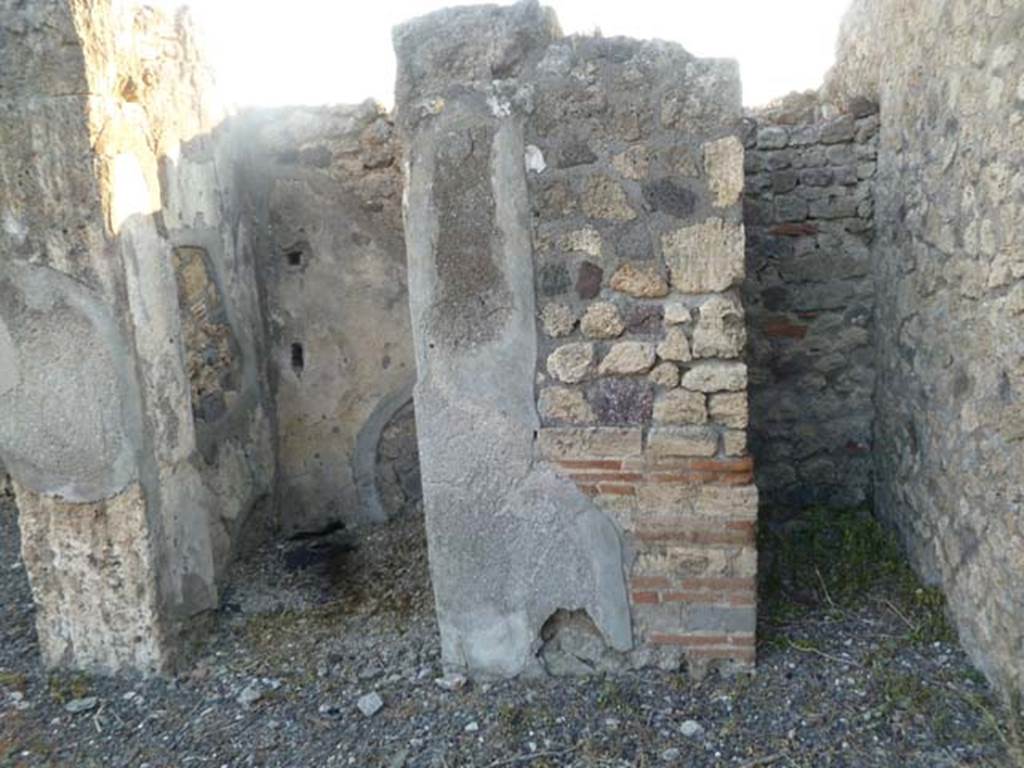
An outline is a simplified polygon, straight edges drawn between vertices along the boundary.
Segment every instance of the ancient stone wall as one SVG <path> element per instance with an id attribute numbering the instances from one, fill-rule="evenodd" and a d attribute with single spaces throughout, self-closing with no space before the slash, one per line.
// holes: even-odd
<path id="1" fill-rule="evenodd" d="M 415 371 L 409 322 L 404 243 L 401 226 L 401 172 L 392 122 L 373 101 L 356 107 L 296 108 L 252 111 L 244 116 L 247 188 L 259 241 L 259 269 L 268 307 L 270 372 L 276 405 L 278 476 L 281 502 L 279 516 L 284 533 L 318 530 L 337 522 L 381 521 L 394 511 L 398 498 L 393 484 L 382 495 L 378 488 L 378 445 L 383 429 L 396 412 L 411 401 Z M 409 461 L 416 462 L 415 428 L 401 431 L 405 441 L 388 446 L 395 457 L 379 466 L 382 478 L 406 477 L 411 484 Z"/>
<path id="2" fill-rule="evenodd" d="M 482 673 L 512 674 L 542 665 L 549 670 L 634 664 L 753 660 L 756 491 L 746 450 L 747 410 L 743 312 L 737 290 L 744 269 L 740 195 L 743 182 L 738 75 L 734 63 L 694 59 L 676 45 L 558 36 L 551 14 L 529 3 L 441 12 L 400 27 L 395 38 L 399 61 L 398 118 L 406 153 L 409 278 L 418 372 L 416 400 L 432 571 L 446 664 Z"/>
<path id="3" fill-rule="evenodd" d="M 881 126 L 875 187 L 877 236 L 873 252 L 876 299 L 875 341 L 877 364 L 875 447 L 876 509 L 900 529 L 915 564 L 928 581 L 943 585 L 965 649 L 989 678 L 1008 689 L 1024 687 L 1024 338 L 1024 37 L 1024 4 L 1017 0 L 970 3 L 952 0 L 856 0 L 844 21 L 837 66 L 830 78 L 828 95 L 839 104 L 863 95 L 880 103 Z"/>
<path id="4" fill-rule="evenodd" d="M 875 364 L 872 340 L 874 313 L 874 283 L 871 272 L 870 249 L 874 231 L 872 188 L 876 165 L 878 122 L 876 105 L 862 98 L 843 113 L 821 104 L 815 94 L 795 95 L 750 116 L 746 126 L 746 183 L 744 213 L 747 235 L 747 273 L 742 292 L 748 312 L 748 363 L 750 367 L 751 450 L 757 461 L 757 481 L 764 505 L 786 515 L 812 506 L 851 507 L 865 504 L 871 497 L 872 435 Z"/>
<path id="5" fill-rule="evenodd" d="M 204 612 L 217 607 L 217 579 L 257 502 L 270 493 L 274 468 L 262 347 L 262 325 L 247 224 L 241 216 L 231 144 L 218 127 L 226 116 L 213 99 L 209 73 L 196 51 L 188 18 L 114 3 L 45 1 L 0 5 L 0 252 L 0 452 L 17 488 L 24 559 L 38 607 L 37 626 L 46 662 L 105 671 L 129 668 L 150 672 L 167 669 Z"/>
<path id="6" fill-rule="evenodd" d="M 538 66 L 536 104 L 526 136 L 533 219 L 538 320 L 540 445 L 542 454 L 608 513 L 624 533 L 636 643 L 656 648 L 666 661 L 684 649 L 692 665 L 713 657 L 752 661 L 755 612 L 753 528 L 758 504 L 746 448 L 747 409 L 744 314 L 737 288 L 743 274 L 743 233 L 739 204 L 743 181 L 743 148 L 736 134 L 740 115 L 738 75 L 734 63 L 694 59 L 678 47 L 619 39 L 577 38 L 553 44 Z"/>

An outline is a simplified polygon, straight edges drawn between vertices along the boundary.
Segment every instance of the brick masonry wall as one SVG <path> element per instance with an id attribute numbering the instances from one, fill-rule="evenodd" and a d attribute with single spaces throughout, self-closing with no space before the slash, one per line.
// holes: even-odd
<path id="1" fill-rule="evenodd" d="M 813 94 L 802 94 L 748 117 L 745 134 L 745 210 L 747 266 L 742 298 L 747 309 L 750 386 L 751 449 L 757 460 L 757 480 L 765 506 L 784 514 L 814 505 L 849 507 L 866 503 L 871 499 L 873 398 L 875 371 L 873 346 L 874 289 L 869 252 L 874 232 L 873 192 L 879 120 L 876 105 L 863 99 L 853 102 L 845 113 L 822 109 Z"/>
<path id="2" fill-rule="evenodd" d="M 754 659 L 757 494 L 747 447 L 747 369 L 742 359 L 746 331 L 738 288 L 744 267 L 740 195 L 743 183 L 738 78 L 732 62 L 696 60 L 677 47 L 597 38 L 576 38 L 552 46 L 540 64 L 536 108 L 527 127 L 527 166 L 533 212 L 538 338 L 538 409 L 543 427 L 538 442 L 540 453 L 607 511 L 624 532 L 635 642 L 642 653 L 671 664 L 684 655 L 692 669 L 718 659 L 750 664 Z"/>

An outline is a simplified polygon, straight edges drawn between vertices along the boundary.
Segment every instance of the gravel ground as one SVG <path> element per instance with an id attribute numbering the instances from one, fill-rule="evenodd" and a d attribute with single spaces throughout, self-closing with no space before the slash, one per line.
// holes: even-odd
<path id="1" fill-rule="evenodd" d="M 421 518 L 414 514 L 385 526 L 327 538 L 269 546 L 237 565 L 212 632 L 189 672 L 172 681 L 108 680 L 46 672 L 39 665 L 29 589 L 18 555 L 15 507 L 0 499 L 0 766 L 418 766 L 750 766 L 1021 766 L 1017 730 L 955 644 L 929 623 L 928 614 L 893 600 L 887 583 L 874 584 L 847 604 L 827 590 L 796 584 L 764 601 L 757 674 L 689 680 L 684 674 L 652 670 L 609 677 L 473 684 L 451 691 L 442 688 Z M 358 707 L 372 703 L 373 693 L 380 697 L 381 709 L 367 716 Z"/>

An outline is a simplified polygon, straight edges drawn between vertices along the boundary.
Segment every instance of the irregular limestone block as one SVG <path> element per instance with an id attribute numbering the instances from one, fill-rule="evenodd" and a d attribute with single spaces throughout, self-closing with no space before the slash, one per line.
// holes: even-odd
<path id="1" fill-rule="evenodd" d="M 664 321 L 666 325 L 677 325 L 691 322 L 692 316 L 690 309 L 685 305 L 679 302 L 670 302 L 665 305 L 664 314 Z"/>
<path id="2" fill-rule="evenodd" d="M 723 448 L 726 455 L 736 457 L 746 455 L 747 449 L 747 431 L 740 429 L 727 429 L 723 434 Z"/>
<path id="3" fill-rule="evenodd" d="M 580 322 L 580 327 L 583 334 L 589 338 L 600 339 L 607 339 L 619 337 L 625 328 L 621 315 L 617 306 L 609 302 L 596 302 L 588 307 Z"/>
<path id="4" fill-rule="evenodd" d="M 541 320 L 545 331 L 548 336 L 555 338 L 563 337 L 571 334 L 575 326 L 576 320 L 575 314 L 568 305 L 552 302 L 545 305 L 541 315 Z"/>
<path id="5" fill-rule="evenodd" d="M 642 145 L 636 145 L 619 154 L 613 156 L 611 162 L 614 169 L 625 178 L 637 181 L 644 179 L 647 175 L 649 166 L 649 151 L 647 147 Z"/>
<path id="6" fill-rule="evenodd" d="M 659 395 L 655 402 L 654 411 L 654 418 L 656 422 L 667 424 L 704 424 L 707 420 L 707 413 L 704 394 L 680 389 L 674 389 Z"/>
<path id="7" fill-rule="evenodd" d="M 747 383 L 747 366 L 743 363 L 709 362 L 696 365 L 684 374 L 681 384 L 684 388 L 700 392 L 738 391 L 746 389 Z"/>
<path id="8" fill-rule="evenodd" d="M 742 225 L 735 225 L 718 218 L 709 218 L 702 223 L 678 229 L 662 235 L 662 249 L 670 270 L 672 286 L 678 290 L 687 293 L 702 293 L 723 291 L 737 283 L 744 276 L 744 235 Z"/>
<path id="9" fill-rule="evenodd" d="M 578 390 L 565 387 L 548 387 L 541 390 L 538 402 L 538 406 L 542 420 L 546 422 L 564 422 L 578 424 L 594 423 L 595 419 L 595 414 L 584 398 L 583 393 Z"/>
<path id="10" fill-rule="evenodd" d="M 736 204 L 744 187 L 744 155 L 742 143 L 735 136 L 729 136 L 704 145 L 704 170 L 716 207 L 724 207 Z"/>
<path id="11" fill-rule="evenodd" d="M 712 421 L 734 429 L 745 430 L 748 424 L 748 405 L 747 392 L 724 393 L 712 394 L 709 398 L 709 411 Z"/>
<path id="12" fill-rule="evenodd" d="M 665 339 L 657 345 L 657 354 L 662 360 L 684 362 L 691 360 L 692 356 L 689 339 L 681 327 L 670 327 L 666 333 Z"/>
<path id="13" fill-rule="evenodd" d="M 699 321 L 693 333 L 693 357 L 716 357 L 733 358 L 741 355 L 746 341 L 746 330 L 742 308 L 735 300 L 726 296 L 718 295 L 710 298 L 701 305 Z"/>
<path id="14" fill-rule="evenodd" d="M 718 449 L 718 435 L 713 429 L 706 427 L 658 427 L 651 429 L 647 443 L 649 455 L 654 458 L 687 457 L 707 457 L 714 456 Z"/>
<path id="15" fill-rule="evenodd" d="M 654 269 L 650 267 L 639 267 L 626 263 L 619 267 L 611 278 L 610 285 L 612 289 L 636 298 L 659 298 L 668 294 L 669 288 L 663 277 Z"/>
<path id="16" fill-rule="evenodd" d="M 585 214 L 595 219 L 620 222 L 635 219 L 637 214 L 629 204 L 623 188 L 611 178 L 604 176 L 597 176 L 588 180 L 584 188 L 582 198 L 582 207 Z"/>
<path id="17" fill-rule="evenodd" d="M 647 372 L 655 363 L 655 349 L 653 344 L 634 341 L 624 341 L 614 344 L 599 366 L 600 375 L 615 374 L 631 374 Z"/>
<path id="18" fill-rule="evenodd" d="M 570 232 L 561 239 L 561 250 L 568 252 L 582 252 L 597 259 L 601 256 L 603 242 L 600 233 L 591 227 Z"/>
<path id="19" fill-rule="evenodd" d="M 550 374 L 557 379 L 565 383 L 578 383 L 586 377 L 594 360 L 594 348 L 592 344 L 577 342 L 561 346 L 551 353 L 547 360 L 547 367 Z"/>
<path id="20" fill-rule="evenodd" d="M 666 388 L 673 388 L 678 386 L 680 382 L 680 373 L 678 368 L 674 363 L 668 362 L 662 362 L 653 369 L 648 376 L 648 380 L 658 386 Z"/>
<path id="21" fill-rule="evenodd" d="M 641 455 L 643 432 L 640 427 L 600 427 L 598 428 L 545 428 L 541 430 L 538 440 L 538 451 L 543 458 L 554 460 L 565 458 L 572 459 L 582 458 L 635 457 Z"/>

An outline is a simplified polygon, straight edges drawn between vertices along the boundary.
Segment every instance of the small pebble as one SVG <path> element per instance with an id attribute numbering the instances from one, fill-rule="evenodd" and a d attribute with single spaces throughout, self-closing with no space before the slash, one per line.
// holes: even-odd
<path id="1" fill-rule="evenodd" d="M 464 731 L 468 733 L 474 733 L 479 731 L 479 724 L 475 721 L 469 723 L 464 727 Z"/>
<path id="2" fill-rule="evenodd" d="M 359 698 L 357 702 L 357 707 L 362 714 L 367 717 L 372 717 L 384 706 L 383 701 L 379 695 L 374 691 Z"/>
<path id="3" fill-rule="evenodd" d="M 241 691 L 236 700 L 241 705 L 248 708 L 256 704 L 264 695 L 264 691 L 262 686 L 259 681 L 254 680 Z"/>
<path id="4" fill-rule="evenodd" d="M 463 675 L 458 673 L 451 673 L 435 679 L 435 683 L 444 690 L 452 692 L 462 690 L 465 686 L 467 682 L 467 678 Z"/>
<path id="5" fill-rule="evenodd" d="M 694 720 L 685 720 L 680 727 L 680 731 L 685 737 L 690 738 L 698 737 L 704 733 L 704 727 Z"/>
<path id="6" fill-rule="evenodd" d="M 98 706 L 98 699 L 93 696 L 86 697 L 72 700 L 66 703 L 64 709 L 71 714 L 78 714 L 88 712 L 94 709 Z"/>

